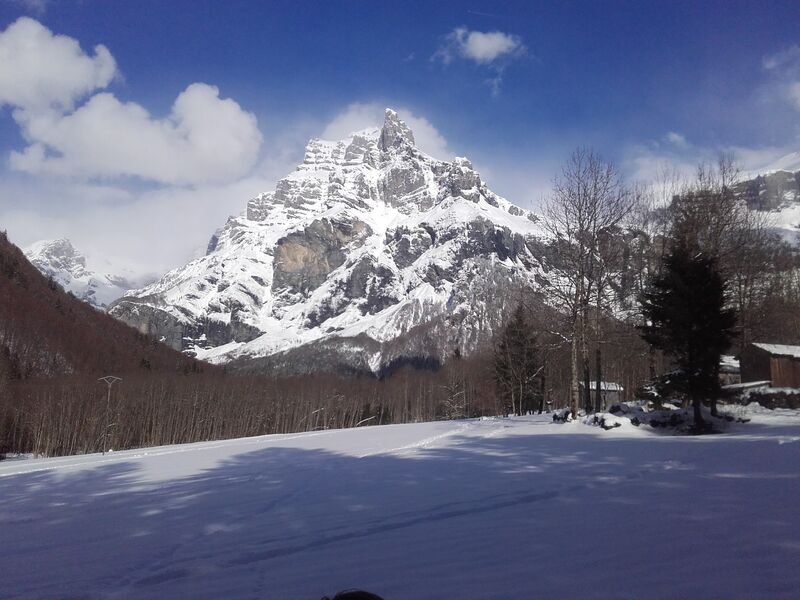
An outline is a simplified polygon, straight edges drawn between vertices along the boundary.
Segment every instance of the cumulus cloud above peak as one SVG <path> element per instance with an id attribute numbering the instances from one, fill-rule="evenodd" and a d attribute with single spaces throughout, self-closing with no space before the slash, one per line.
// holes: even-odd
<path id="1" fill-rule="evenodd" d="M 13 152 L 10 161 L 12 168 L 30 173 L 91 178 L 135 177 L 164 183 L 182 185 L 230 181 L 246 174 L 254 165 L 262 139 L 254 115 L 243 111 L 234 100 L 220 98 L 217 87 L 195 82 L 178 95 L 167 119 L 155 119 L 137 103 L 123 103 L 110 93 L 97 94 L 72 114 L 55 116 L 47 113 L 25 123 L 26 137 L 33 142 L 23 152 Z"/>
<path id="2" fill-rule="evenodd" d="M 0 36 L 0 104 L 8 105 L 25 110 L 39 110 L 47 108 L 71 109 L 77 100 L 98 89 L 107 87 L 117 73 L 116 62 L 108 49 L 102 45 L 94 47 L 94 55 L 85 53 L 77 41 L 69 37 L 55 34 L 32 18 L 22 17 L 10 25 Z"/>
<path id="3" fill-rule="evenodd" d="M 75 39 L 55 34 L 33 19 L 21 18 L 0 34 L 0 103 L 13 107 L 13 116 L 29 146 L 10 154 L 10 167 L 33 174 L 90 179 L 138 178 L 163 184 L 189 185 L 230 182 L 249 173 L 256 163 L 262 139 L 255 116 L 244 110 L 234 100 L 221 98 L 218 88 L 204 83 L 193 83 L 178 95 L 168 116 L 157 119 L 136 102 L 122 102 L 109 92 L 95 93 L 110 84 L 117 72 L 116 62 L 108 49 L 101 45 L 96 47 L 94 56 L 85 53 Z M 87 96 L 82 105 L 76 103 Z"/>
<path id="4" fill-rule="evenodd" d="M 461 58 L 472 61 L 480 65 L 487 65 L 504 58 L 518 56 L 525 53 L 526 49 L 519 37 L 515 35 L 498 31 L 483 32 L 469 30 L 465 27 L 458 27 L 445 37 L 445 42 L 436 53 L 435 57 L 448 64 L 456 58 Z"/>

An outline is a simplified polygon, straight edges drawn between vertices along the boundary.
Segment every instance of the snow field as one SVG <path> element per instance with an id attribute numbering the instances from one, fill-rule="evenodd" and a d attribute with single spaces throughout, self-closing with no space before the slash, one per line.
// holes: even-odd
<path id="1" fill-rule="evenodd" d="M 796 411 L 767 411 L 751 405 L 748 424 L 733 424 L 729 434 L 698 437 L 664 436 L 645 428 L 602 429 L 579 423 L 553 424 L 551 415 L 399 425 L 272 436 L 54 459 L 0 462 L 0 598 L 319 598 L 345 588 L 362 587 L 388 598 L 706 598 L 795 597 L 800 585 L 800 519 L 796 506 L 800 488 L 800 414 Z"/>

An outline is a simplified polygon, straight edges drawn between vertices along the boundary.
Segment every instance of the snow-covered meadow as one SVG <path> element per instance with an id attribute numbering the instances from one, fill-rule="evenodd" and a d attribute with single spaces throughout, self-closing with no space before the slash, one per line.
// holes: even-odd
<path id="1" fill-rule="evenodd" d="M 608 431 L 581 423 L 553 424 L 550 416 L 442 422 L 280 435 L 69 458 L 0 462 L 0 598 L 247 598 L 314 599 L 351 587 L 365 588 L 387 598 L 705 598 L 796 597 L 800 585 L 800 412 L 749 409 L 750 424 L 733 424 L 728 434 L 697 437 L 669 436 L 630 426 Z"/>

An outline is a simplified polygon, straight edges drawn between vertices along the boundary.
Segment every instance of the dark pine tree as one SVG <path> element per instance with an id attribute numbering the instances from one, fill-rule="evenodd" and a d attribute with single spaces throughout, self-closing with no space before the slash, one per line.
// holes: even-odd
<path id="1" fill-rule="evenodd" d="M 735 311 L 725 308 L 725 283 L 718 271 L 714 260 L 685 245 L 678 245 L 666 256 L 663 274 L 653 280 L 641 299 L 642 309 L 647 324 L 642 327 L 642 336 L 650 344 L 663 351 L 672 358 L 678 370 L 675 380 L 676 388 L 690 397 L 694 410 L 695 427 L 701 430 L 704 426 L 701 410 L 703 398 L 716 398 L 719 391 L 718 367 L 721 355 L 730 345 L 736 320 Z"/>
<path id="2" fill-rule="evenodd" d="M 496 388 L 506 414 L 509 410 L 520 416 L 533 408 L 533 403 L 537 390 L 535 383 L 541 372 L 538 350 L 537 337 L 521 304 L 515 310 L 510 319 L 500 333 L 495 349 L 494 362 Z"/>

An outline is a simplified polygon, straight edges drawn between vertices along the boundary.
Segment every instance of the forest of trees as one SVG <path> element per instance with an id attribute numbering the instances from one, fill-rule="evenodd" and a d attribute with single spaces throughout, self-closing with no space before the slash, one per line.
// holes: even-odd
<path id="1" fill-rule="evenodd" d="M 568 406 L 573 415 L 602 411 L 602 382 L 612 381 L 625 387 L 625 397 L 631 399 L 641 387 L 669 371 L 674 400 L 693 405 L 696 424 L 702 426 L 701 404 L 707 400 L 714 416 L 719 390 L 719 363 L 722 352 L 737 354 L 752 340 L 800 344 L 800 259 L 798 251 L 775 234 L 768 213 L 749 210 L 745 201 L 734 192 L 741 181 L 731 158 L 723 156 L 716 165 L 701 165 L 691 181 L 666 172 L 659 182 L 650 186 L 626 185 L 612 165 L 590 150 L 575 151 L 554 181 L 554 191 L 545 208 L 544 224 L 551 237 L 545 261 L 551 277 L 539 290 L 526 292 L 495 342 L 496 386 L 505 410 L 520 414 L 534 405 Z"/>
<path id="2" fill-rule="evenodd" d="M 197 361 L 174 351 L 72 297 L 37 271 L 4 235 L 0 236 L 0 453 L 60 455 L 276 433 L 493 415 L 522 414 L 566 407 L 574 413 L 603 411 L 601 388 L 605 380 L 622 385 L 625 399 L 632 399 L 643 385 L 667 372 L 685 374 L 675 392 L 696 407 L 715 397 L 720 352 L 736 353 L 752 340 L 797 344 L 800 339 L 800 262 L 797 251 L 773 234 L 767 213 L 751 212 L 734 192 L 739 174 L 727 157 L 712 167 L 702 166 L 691 182 L 668 176 L 652 186 L 627 186 L 613 166 L 588 149 L 574 152 L 557 177 L 542 219 L 550 238 L 543 244 L 542 264 L 548 278 L 534 289 L 515 289 L 504 322 L 489 345 L 465 357 L 456 348 L 439 368 L 402 368 L 381 379 L 321 373 L 312 376 L 284 377 L 235 373 Z M 107 386 L 97 379 L 110 374 L 121 377 L 107 402 Z M 708 327 L 689 345 L 686 331 L 697 332 L 697 321 Z"/>

